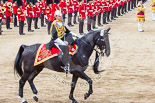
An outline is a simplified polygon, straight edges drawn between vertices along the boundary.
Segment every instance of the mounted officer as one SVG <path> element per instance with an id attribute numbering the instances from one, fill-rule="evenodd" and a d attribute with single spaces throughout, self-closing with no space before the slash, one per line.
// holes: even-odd
<path id="1" fill-rule="evenodd" d="M 56 20 L 54 20 L 51 26 L 50 32 L 51 34 L 51 40 L 46 47 L 47 47 L 50 51 L 53 46 L 54 43 L 55 45 L 58 49 L 62 51 L 62 59 L 61 57 L 62 62 L 65 66 L 66 71 L 70 71 L 69 66 L 69 50 L 68 45 L 71 45 L 73 43 L 73 39 L 72 36 L 78 37 L 77 36 L 77 35 L 73 33 L 68 29 L 67 28 L 64 24 L 62 16 L 62 14 L 58 9 L 55 13 L 55 16 Z"/>

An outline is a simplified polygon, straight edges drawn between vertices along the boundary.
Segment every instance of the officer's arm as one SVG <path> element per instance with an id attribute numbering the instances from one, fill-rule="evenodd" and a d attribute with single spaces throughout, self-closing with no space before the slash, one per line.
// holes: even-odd
<path id="1" fill-rule="evenodd" d="M 53 40 L 56 40 L 58 38 L 56 29 L 54 25 L 52 25 L 52 26 L 51 30 L 52 28 L 51 33 L 52 35 L 51 36 Z"/>
<path id="2" fill-rule="evenodd" d="M 78 35 L 72 32 L 65 26 L 66 32 L 67 33 L 69 33 L 73 36 L 78 37 Z"/>

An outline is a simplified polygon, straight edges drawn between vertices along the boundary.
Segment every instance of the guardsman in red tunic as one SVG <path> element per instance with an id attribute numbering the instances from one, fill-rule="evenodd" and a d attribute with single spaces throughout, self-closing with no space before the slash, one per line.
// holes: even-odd
<path id="1" fill-rule="evenodd" d="M 73 0 L 74 11 L 74 15 L 73 22 L 75 24 L 77 24 L 76 19 L 78 11 L 78 7 L 79 3 L 77 0 Z"/>
<path id="2" fill-rule="evenodd" d="M 71 27 L 75 25 L 72 25 L 71 20 L 72 22 L 72 18 L 73 8 L 73 4 L 72 0 L 67 0 L 67 4 L 68 12 L 68 26 Z"/>
<path id="3" fill-rule="evenodd" d="M 103 12 L 103 6 L 101 0 L 96 0 L 97 11 L 99 12 L 98 17 L 98 26 L 100 27 L 104 26 L 101 24 L 101 15 Z"/>
<path id="4" fill-rule="evenodd" d="M 93 0 L 92 5 L 93 11 L 93 15 L 94 15 L 92 19 L 92 28 L 95 29 L 99 29 L 95 26 L 96 24 L 96 17 L 98 14 L 98 12 L 97 7 L 95 2 L 97 1 L 95 0 Z"/>
<path id="5" fill-rule="evenodd" d="M 37 0 L 35 0 L 33 3 L 34 6 L 33 6 L 34 20 L 34 28 L 36 29 L 40 29 L 37 24 L 38 24 L 38 18 L 40 18 L 40 11 L 38 5 L 37 7 L 38 3 Z"/>
<path id="6" fill-rule="evenodd" d="M 25 35 L 25 33 L 23 33 L 24 25 L 25 18 L 24 11 L 22 8 L 22 0 L 17 0 L 17 7 L 18 5 L 17 13 L 19 24 L 19 34 L 21 35 Z"/>
<path id="7" fill-rule="evenodd" d="M 44 25 L 44 16 L 46 13 L 45 6 L 43 2 L 42 1 L 42 0 L 39 1 L 41 2 L 37 2 L 39 3 L 40 14 L 41 20 L 41 27 L 46 27 L 46 25 Z"/>
<path id="8" fill-rule="evenodd" d="M 17 4 L 17 0 L 13 0 L 13 13 L 14 23 L 14 27 L 18 27 L 17 24 L 17 8 L 18 10 Z"/>
<path id="9" fill-rule="evenodd" d="M 79 31 L 80 35 L 85 35 L 84 31 L 83 33 L 84 20 L 86 19 L 85 10 L 85 5 L 83 4 L 84 2 L 84 0 L 79 0 L 80 3 L 79 4 L 78 13 L 79 11 Z"/>
<path id="10" fill-rule="evenodd" d="M 11 28 L 10 27 L 10 21 L 11 13 L 12 9 L 11 11 L 12 7 L 11 9 L 12 3 L 10 2 L 5 1 L 4 7 L 6 8 L 5 14 L 6 20 L 6 28 L 9 29 L 13 29 Z"/>
<path id="11" fill-rule="evenodd" d="M 3 1 L 1 1 L 0 8 L 0 35 L 1 35 L 3 31 L 2 30 L 2 21 L 5 10 L 6 10 L 4 6 L 3 8 Z"/>
<path id="12" fill-rule="evenodd" d="M 47 7 L 46 10 L 47 21 L 48 25 L 47 29 L 49 36 L 50 34 L 50 30 L 52 21 L 50 20 L 52 20 L 51 15 L 52 17 L 51 13 L 52 15 L 52 1 L 50 0 L 46 0 Z"/>
<path id="13" fill-rule="evenodd" d="M 27 13 L 28 27 L 28 32 L 33 32 L 35 30 L 31 30 L 31 26 L 33 17 L 33 7 L 32 9 L 33 5 L 32 3 L 34 2 L 30 0 L 27 0 L 27 5 L 28 3 L 27 8 Z"/>
<path id="14" fill-rule="evenodd" d="M 128 0 L 128 11 L 131 11 L 131 0 Z"/>
<path id="15" fill-rule="evenodd" d="M 92 0 L 88 0 L 88 2 L 86 6 L 87 16 L 88 17 L 87 20 L 87 28 L 88 32 L 92 32 L 93 30 L 91 28 L 92 19 L 94 15 L 93 16 L 93 11 Z"/>
<path id="16" fill-rule="evenodd" d="M 111 4 L 110 0 L 106 0 L 106 2 L 108 6 L 109 10 L 108 8 L 107 17 L 107 21 L 109 22 L 113 22 L 110 20 L 110 16 L 112 9 L 112 2 Z"/>
<path id="17" fill-rule="evenodd" d="M 103 0 L 101 1 L 103 8 L 103 24 L 108 24 L 106 21 L 107 13 L 109 9 L 107 4 L 106 1 L 107 0 Z"/>
<path id="18" fill-rule="evenodd" d="M 115 19 L 114 18 L 114 11 L 115 1 L 114 0 L 110 0 L 110 2 L 112 6 L 111 16 L 111 20 L 117 20 Z"/>
<path id="19" fill-rule="evenodd" d="M 65 0 L 61 0 L 60 2 L 60 6 L 59 4 L 63 18 L 63 22 L 65 22 L 65 15 L 67 14 L 67 10 L 66 1 Z"/>

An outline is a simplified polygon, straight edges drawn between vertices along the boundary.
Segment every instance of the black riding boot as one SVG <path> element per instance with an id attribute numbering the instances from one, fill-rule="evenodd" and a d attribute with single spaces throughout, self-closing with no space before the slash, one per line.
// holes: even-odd
<path id="1" fill-rule="evenodd" d="M 54 45 L 54 40 L 51 39 L 49 43 L 46 44 L 46 49 L 51 50 Z"/>
<path id="2" fill-rule="evenodd" d="M 65 67 L 66 71 L 70 71 L 69 66 L 69 50 L 68 46 L 63 45 L 59 45 L 60 49 L 61 49 L 63 54 L 61 59 L 63 64 L 65 65 Z"/>

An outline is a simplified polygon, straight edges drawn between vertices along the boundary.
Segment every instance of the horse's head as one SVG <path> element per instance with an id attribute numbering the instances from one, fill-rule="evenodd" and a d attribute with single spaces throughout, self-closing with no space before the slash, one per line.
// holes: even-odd
<path id="1" fill-rule="evenodd" d="M 110 48 L 109 37 L 109 33 L 108 33 L 111 28 L 109 28 L 105 30 L 101 30 L 100 35 L 98 36 L 96 44 L 103 53 L 103 50 L 105 50 L 105 53 L 107 57 L 110 55 Z"/>

